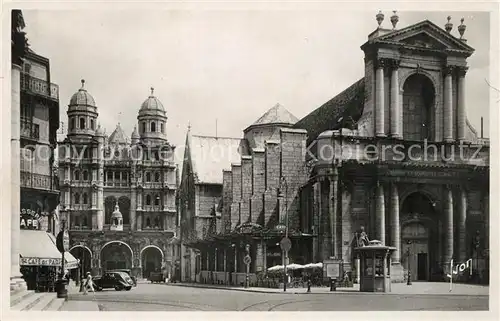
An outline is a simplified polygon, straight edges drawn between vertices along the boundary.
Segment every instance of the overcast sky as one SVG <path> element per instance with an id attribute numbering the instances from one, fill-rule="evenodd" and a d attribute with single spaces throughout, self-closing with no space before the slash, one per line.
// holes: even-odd
<path id="1" fill-rule="evenodd" d="M 99 121 L 109 135 L 119 121 L 129 136 L 137 122 L 137 113 L 141 103 L 149 96 L 151 85 L 167 110 L 167 130 L 169 142 L 180 147 L 184 144 L 187 127 L 190 122 L 194 134 L 216 135 L 216 118 L 219 136 L 242 137 L 242 130 L 278 102 L 300 119 L 359 79 L 364 76 L 363 53 L 360 47 L 367 39 L 367 35 L 377 27 L 375 12 L 315 11 L 223 11 L 109 10 L 47 11 L 23 10 L 27 26 L 28 38 L 33 50 L 50 59 L 52 81 L 59 85 L 61 120 L 67 130 L 67 105 L 72 94 L 80 88 L 80 79 L 86 79 L 86 88 L 94 97 L 98 107 Z M 485 81 L 489 74 L 489 17 L 487 13 L 464 13 L 452 12 L 453 35 L 458 36 L 457 28 L 463 15 L 467 28 L 465 38 L 476 51 L 469 60 L 466 89 L 468 118 L 479 132 L 481 115 L 485 117 L 485 135 L 488 136 L 489 88 Z M 399 29 L 426 19 L 444 27 L 448 13 L 443 12 L 429 12 L 421 13 L 400 11 Z M 390 27 L 391 12 L 387 11 L 383 27 Z"/>

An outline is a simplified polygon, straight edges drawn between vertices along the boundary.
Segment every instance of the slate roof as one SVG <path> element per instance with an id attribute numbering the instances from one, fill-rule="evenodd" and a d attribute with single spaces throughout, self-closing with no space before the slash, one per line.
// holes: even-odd
<path id="1" fill-rule="evenodd" d="M 127 143 L 126 136 L 123 130 L 120 125 L 118 123 L 115 129 L 111 135 L 109 136 L 108 143 L 111 144 L 125 144 Z"/>
<path id="2" fill-rule="evenodd" d="M 252 127 L 261 125 L 274 124 L 284 124 L 293 125 L 299 120 L 285 108 L 280 104 L 278 103 L 270 109 L 256 121 L 250 126 L 246 130 Z"/>
<path id="3" fill-rule="evenodd" d="M 240 153 L 241 149 L 242 139 L 236 138 L 217 137 L 192 135 L 188 134 L 189 154 L 196 183 L 207 184 L 222 184 L 223 180 L 223 170 L 231 170 L 231 163 L 240 163 L 241 157 Z"/>
<path id="4" fill-rule="evenodd" d="M 354 124 L 358 121 L 362 114 L 364 106 L 364 100 L 365 88 L 364 77 L 333 98 L 297 122 L 293 127 L 307 130 L 308 134 L 308 144 L 317 138 L 320 133 L 328 130 L 339 129 L 340 127 L 354 129 Z M 341 122 L 338 121 L 342 117 Z"/>

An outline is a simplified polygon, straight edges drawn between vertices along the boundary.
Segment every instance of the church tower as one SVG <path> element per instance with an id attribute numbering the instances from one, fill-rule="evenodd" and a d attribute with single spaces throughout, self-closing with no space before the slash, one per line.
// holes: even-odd
<path id="1" fill-rule="evenodd" d="M 151 94 L 142 104 L 137 117 L 138 121 L 139 132 L 140 138 L 145 145 L 159 145 L 163 144 L 167 141 L 166 130 L 166 123 L 167 119 L 166 112 L 162 104 L 158 98 L 154 96 L 154 88 L 151 88 Z"/>

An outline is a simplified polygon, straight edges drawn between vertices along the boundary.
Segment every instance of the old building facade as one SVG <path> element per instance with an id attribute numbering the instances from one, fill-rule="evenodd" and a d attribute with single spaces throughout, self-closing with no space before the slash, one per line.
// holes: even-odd
<path id="1" fill-rule="evenodd" d="M 69 127 L 67 137 L 59 145 L 59 161 L 61 196 L 61 216 L 65 218 L 70 234 L 71 252 L 82 261 L 83 272 L 90 271 L 97 273 L 113 269 L 130 269 L 133 275 L 139 278 L 147 278 L 151 272 L 163 271 L 166 275 L 175 273 L 175 257 L 178 253 L 175 237 L 177 223 L 176 198 L 177 180 L 176 167 L 173 159 L 175 147 L 167 141 L 167 118 L 165 108 L 153 93 L 141 104 L 137 117 L 138 123 L 129 140 L 119 123 L 109 138 L 98 124 L 98 109 L 94 99 L 86 89 L 82 79 L 82 87 L 72 96 L 67 110 Z"/>
<path id="2" fill-rule="evenodd" d="M 222 182 L 220 228 L 215 230 L 217 219 L 207 221 L 206 234 L 193 241 L 182 241 L 200 252 L 200 274 L 203 281 L 241 284 L 244 271 L 243 257 L 248 253 L 252 259 L 250 273 L 258 273 L 275 264 L 281 264 L 281 252 L 277 244 L 287 228 L 292 244 L 289 262 L 305 264 L 335 258 L 343 261 L 344 268 L 352 277 L 359 274 L 355 250 L 357 236 L 363 228 L 369 238 L 397 248 L 392 257 L 392 280 L 399 283 L 407 278 L 409 269 L 413 280 L 445 280 L 452 258 L 456 263 L 473 259 L 473 278 L 477 281 L 488 281 L 489 275 L 489 141 L 476 131 L 467 120 L 465 98 L 467 60 L 474 52 L 463 36 L 466 25 L 458 25 L 460 39 L 450 34 L 453 27 L 450 21 L 442 28 L 427 20 L 401 29 L 397 29 L 398 15 L 391 16 L 392 29 L 382 29 L 383 14 L 378 14 L 379 26 L 361 47 L 365 54 L 365 74 L 363 78 L 299 121 L 275 126 L 279 138 L 252 139 L 254 127 L 247 128 L 243 141 L 249 148 L 241 153 L 241 160 L 222 173 Z"/>

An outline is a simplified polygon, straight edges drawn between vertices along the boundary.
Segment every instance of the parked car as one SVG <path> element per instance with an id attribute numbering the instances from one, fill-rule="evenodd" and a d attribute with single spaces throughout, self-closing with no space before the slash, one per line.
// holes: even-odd
<path id="1" fill-rule="evenodd" d="M 134 284 L 134 286 L 137 286 L 137 279 L 133 276 L 131 274 L 131 270 L 129 269 L 117 269 L 113 270 L 110 270 L 106 272 L 123 272 L 127 273 L 132 280 Z"/>
<path id="2" fill-rule="evenodd" d="M 113 288 L 117 291 L 125 290 L 130 291 L 134 283 L 128 274 L 124 272 L 116 271 L 111 272 L 109 271 L 103 274 L 102 276 L 98 276 L 93 279 L 94 284 L 97 291 L 100 291 L 107 288 Z"/>

